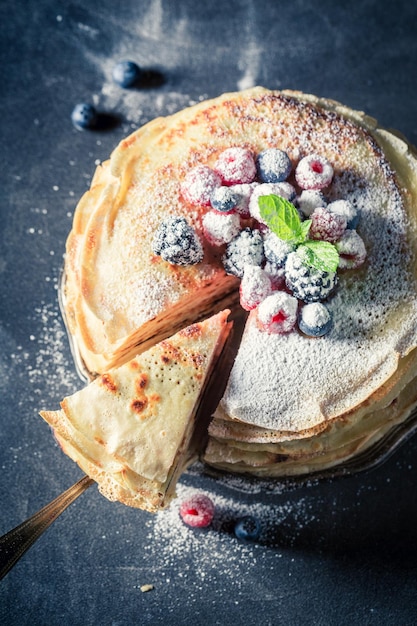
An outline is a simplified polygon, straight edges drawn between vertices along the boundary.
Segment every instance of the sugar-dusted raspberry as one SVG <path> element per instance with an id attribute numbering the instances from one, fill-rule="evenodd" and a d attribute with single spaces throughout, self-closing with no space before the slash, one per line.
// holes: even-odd
<path id="1" fill-rule="evenodd" d="M 367 255 L 366 248 L 363 240 L 357 232 L 356 230 L 347 229 L 339 241 L 335 243 L 336 248 L 339 253 L 339 269 L 355 269 L 364 263 Z"/>
<path id="2" fill-rule="evenodd" d="M 305 302 L 313 302 L 325 300 L 335 289 L 337 282 L 337 277 L 335 272 L 330 272 L 322 271 L 306 264 L 300 246 L 296 251 L 289 254 L 285 264 L 285 279 L 287 287 L 293 294 L 297 298 Z"/>
<path id="3" fill-rule="evenodd" d="M 181 192 L 184 199 L 191 204 L 195 205 L 210 206 L 210 199 L 214 190 L 222 184 L 221 177 L 212 169 L 204 165 L 200 165 L 191 169 L 186 175 L 181 184 Z"/>
<path id="4" fill-rule="evenodd" d="M 329 207 L 319 207 L 314 210 L 310 217 L 311 221 L 311 225 L 309 231 L 309 237 L 312 239 L 321 240 L 334 243 L 342 237 L 347 225 L 346 218 L 342 215 L 330 212 Z"/>
<path id="5" fill-rule="evenodd" d="M 240 230 L 240 218 L 238 214 L 234 213 L 222 213 L 212 210 L 214 211 L 209 211 L 204 215 L 202 220 L 204 236 L 210 244 L 218 246 L 228 243 L 235 237 L 237 236 Z"/>
<path id="6" fill-rule="evenodd" d="M 327 207 L 327 202 L 322 193 L 318 190 L 307 189 L 302 191 L 300 195 L 297 199 L 297 205 L 299 209 L 300 209 L 304 216 L 309 217 L 314 210 L 319 207 Z"/>
<path id="7" fill-rule="evenodd" d="M 290 332 L 293 328 L 296 322 L 298 305 L 297 299 L 284 291 L 275 291 L 260 303 L 257 309 L 257 319 L 259 328 L 270 333 L 283 333 Z"/>
<path id="8" fill-rule="evenodd" d="M 334 201 L 327 205 L 327 208 L 331 213 L 345 217 L 347 224 L 347 229 L 355 229 L 359 221 L 359 214 L 358 210 L 354 207 L 352 203 L 346 200 L 341 199 Z"/>
<path id="9" fill-rule="evenodd" d="M 199 237 L 183 216 L 171 216 L 161 223 L 156 232 L 153 239 L 152 246 L 153 252 L 164 260 L 175 265 L 189 265 L 196 264 L 202 261 L 204 253 Z"/>
<path id="10" fill-rule="evenodd" d="M 254 157 L 251 151 L 247 149 L 239 147 L 232 147 L 223 151 L 218 157 L 213 167 L 214 169 L 221 177 L 223 184 L 228 185 L 240 184 L 253 182 L 256 176 L 256 167 Z"/>
<path id="11" fill-rule="evenodd" d="M 272 291 L 271 281 L 263 269 L 258 266 L 247 265 L 245 266 L 243 275 L 240 286 L 240 301 L 242 308 L 248 311 L 255 309 Z"/>
<path id="12" fill-rule="evenodd" d="M 253 218 L 262 223 L 263 221 L 260 215 L 259 208 L 259 199 L 261 196 L 265 196 L 273 194 L 284 198 L 290 201 L 295 197 L 295 189 L 290 183 L 284 182 L 279 183 L 263 183 L 256 186 L 253 191 L 249 203 L 249 208 L 250 214 Z"/>
<path id="13" fill-rule="evenodd" d="M 270 148 L 264 150 L 258 154 L 256 161 L 257 171 L 259 179 L 263 182 L 270 183 L 275 183 L 285 181 L 291 172 L 292 166 L 291 160 L 285 151 L 275 148 Z"/>
<path id="14" fill-rule="evenodd" d="M 305 335 L 312 337 L 320 337 L 326 334 L 330 331 L 332 324 L 332 317 L 327 307 L 323 303 L 317 302 L 304 305 L 301 309 L 298 322 L 299 328 Z"/>
<path id="15" fill-rule="evenodd" d="M 207 495 L 200 493 L 196 493 L 181 503 L 180 508 L 180 515 L 185 524 L 192 527 L 206 527 L 210 525 L 213 519 L 215 511 L 215 507 L 213 502 Z"/>
<path id="16" fill-rule="evenodd" d="M 249 205 L 250 200 L 253 190 L 260 184 L 256 182 L 251 183 L 247 183 L 234 185 L 229 187 L 237 197 L 237 201 L 235 209 L 243 218 L 250 218 Z"/>
<path id="17" fill-rule="evenodd" d="M 285 287 L 285 271 L 284 267 L 279 266 L 267 260 L 263 268 L 265 273 L 266 273 L 270 280 L 271 284 L 273 290 L 282 289 Z"/>
<path id="18" fill-rule="evenodd" d="M 295 177 L 298 184 L 302 189 L 311 189 L 315 190 L 327 187 L 330 183 L 333 177 L 333 168 L 329 161 L 324 157 L 316 154 L 312 154 L 301 159 L 296 168 L 295 173 Z"/>
<path id="19" fill-rule="evenodd" d="M 255 229 L 245 228 L 228 244 L 222 260 L 225 269 L 228 274 L 234 275 L 240 278 L 243 276 L 244 269 L 246 265 L 251 265 L 262 266 L 265 260 L 263 248 L 263 240 L 259 230 Z"/>

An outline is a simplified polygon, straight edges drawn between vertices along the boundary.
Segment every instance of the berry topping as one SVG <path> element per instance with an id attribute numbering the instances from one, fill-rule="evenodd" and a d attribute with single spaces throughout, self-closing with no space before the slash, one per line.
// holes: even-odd
<path id="1" fill-rule="evenodd" d="M 261 531 L 261 527 L 260 523 L 258 519 L 252 516 L 246 516 L 236 521 L 234 528 L 234 532 L 236 537 L 241 540 L 250 541 L 254 541 L 258 539 L 260 535 Z"/>
<path id="2" fill-rule="evenodd" d="M 298 303 L 296 298 L 283 291 L 275 291 L 264 299 L 259 305 L 257 309 L 258 320 L 258 324 L 261 329 L 271 333 L 285 333 L 291 331 L 296 323 Z"/>
<path id="3" fill-rule="evenodd" d="M 256 308 L 272 291 L 271 281 L 265 271 L 258 266 L 246 265 L 244 271 L 240 287 L 240 301 L 242 308 L 248 311 Z"/>
<path id="4" fill-rule="evenodd" d="M 250 218 L 249 207 L 250 198 L 254 189 L 258 186 L 258 183 L 254 182 L 252 183 L 247 183 L 234 185 L 229 188 L 233 191 L 237 199 L 235 210 L 244 218 Z"/>
<path id="5" fill-rule="evenodd" d="M 284 267 L 277 266 L 277 265 L 267 260 L 264 266 L 264 271 L 270 279 L 273 290 L 279 289 L 283 289 L 285 286 L 285 272 Z"/>
<path id="6" fill-rule="evenodd" d="M 302 249 L 298 247 L 297 251 L 290 253 L 287 258 L 285 265 L 285 278 L 288 289 L 293 293 L 295 297 L 305 302 L 314 302 L 324 300 L 331 294 L 335 287 L 337 280 L 335 272 L 323 271 L 306 263 Z"/>
<path id="7" fill-rule="evenodd" d="M 364 263 L 367 254 L 364 242 L 358 233 L 354 230 L 347 229 L 340 240 L 335 245 L 340 256 L 339 263 L 340 269 L 355 269 Z"/>
<path id="8" fill-rule="evenodd" d="M 345 200 L 337 200 L 327 205 L 327 209 L 333 214 L 342 216 L 346 219 L 348 229 L 355 229 L 359 221 L 359 213 L 355 207 L 349 202 Z"/>
<path id="9" fill-rule="evenodd" d="M 193 495 L 182 503 L 180 507 L 180 515 L 184 523 L 189 526 L 202 528 L 210 525 L 214 516 L 215 508 L 211 499 L 204 494 L 197 493 Z"/>
<path id="10" fill-rule="evenodd" d="M 345 216 L 330 212 L 329 208 L 320 207 L 315 209 L 311 215 L 311 224 L 309 232 L 310 239 L 313 239 L 327 241 L 333 243 L 340 239 L 346 229 L 347 222 Z"/>
<path id="11" fill-rule="evenodd" d="M 221 176 L 224 185 L 231 185 L 245 183 L 250 183 L 255 179 L 256 173 L 256 167 L 253 155 L 250 150 L 238 147 L 232 147 L 223 151 L 219 156 L 214 166 L 215 171 Z"/>
<path id="12" fill-rule="evenodd" d="M 293 243 L 282 239 L 269 230 L 264 236 L 264 252 L 266 260 L 278 267 L 282 267 L 285 263 L 287 257 L 290 252 L 294 251 L 295 247 Z"/>
<path id="13" fill-rule="evenodd" d="M 199 165 L 190 170 L 186 175 L 181 185 L 181 192 L 185 200 L 190 203 L 196 205 L 210 206 L 210 199 L 215 189 L 221 185 L 221 178 L 217 173 L 207 166 Z"/>
<path id="14" fill-rule="evenodd" d="M 265 223 L 260 214 L 259 205 L 259 198 L 262 196 L 267 196 L 272 194 L 289 200 L 293 197 L 295 197 L 295 191 L 291 184 L 285 182 L 280 183 L 263 183 L 256 186 L 253 191 L 249 203 L 249 210 L 252 217 L 261 223 Z"/>
<path id="15" fill-rule="evenodd" d="M 240 232 L 240 219 L 238 214 L 234 213 L 220 213 L 214 210 L 208 212 L 204 215 L 202 220 L 204 236 L 210 244 L 218 246 L 229 242 Z"/>
<path id="16" fill-rule="evenodd" d="M 264 261 L 263 242 L 261 233 L 256 229 L 245 228 L 228 244 L 223 259 L 223 264 L 227 273 L 234 275 L 240 278 L 243 276 L 244 269 L 246 265 L 251 265 L 262 266 Z"/>
<path id="17" fill-rule="evenodd" d="M 256 162 L 258 177 L 262 182 L 271 183 L 278 183 L 286 180 L 290 173 L 292 168 L 291 161 L 286 152 L 273 148 L 262 151 L 257 157 Z"/>
<path id="18" fill-rule="evenodd" d="M 72 112 L 71 117 L 72 122 L 76 128 L 81 130 L 86 129 L 90 129 L 94 128 L 97 122 L 97 112 L 94 106 L 90 104 L 84 103 L 78 103 L 74 108 Z"/>
<path id="19" fill-rule="evenodd" d="M 319 302 L 316 302 L 307 304 L 301 308 L 298 324 L 301 331 L 305 334 L 312 337 L 319 337 L 325 335 L 330 331 L 332 324 L 331 314 L 325 305 Z"/>
<path id="20" fill-rule="evenodd" d="M 239 199 L 237 194 L 233 190 L 231 187 L 224 186 L 220 186 L 215 188 L 211 196 L 210 201 L 212 208 L 219 212 L 223 213 L 227 213 L 233 211 L 237 204 Z"/>
<path id="21" fill-rule="evenodd" d="M 309 155 L 301 159 L 296 168 L 295 173 L 296 180 L 299 186 L 303 189 L 310 189 L 317 190 L 327 187 L 330 183 L 333 177 L 333 167 L 325 157 L 313 154 L 314 155 Z"/>
<path id="22" fill-rule="evenodd" d="M 112 74 L 114 81 L 120 86 L 124 88 L 128 88 L 137 85 L 141 76 L 141 71 L 139 67 L 135 62 L 128 60 L 124 60 L 119 62 L 114 66 Z"/>
<path id="23" fill-rule="evenodd" d="M 302 212 L 308 218 L 314 210 L 319 207 L 325 207 L 327 203 L 322 193 L 318 190 L 307 189 L 303 190 L 297 200 L 297 205 Z"/>
<path id="24" fill-rule="evenodd" d="M 155 254 L 160 256 L 166 261 L 175 265 L 190 265 L 199 263 L 203 258 L 203 249 L 199 239 L 193 228 L 189 225 L 184 217 L 173 216 L 161 223 L 155 234 L 153 242 L 153 250 Z"/>

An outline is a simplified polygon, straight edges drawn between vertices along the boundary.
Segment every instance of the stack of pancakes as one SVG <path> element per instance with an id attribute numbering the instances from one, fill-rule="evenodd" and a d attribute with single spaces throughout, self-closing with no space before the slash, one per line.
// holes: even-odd
<path id="1" fill-rule="evenodd" d="M 211 246 L 202 235 L 202 218 L 209 208 L 187 204 L 181 193 L 181 183 L 188 172 L 197 165 L 212 166 L 221 152 L 230 147 L 244 147 L 256 155 L 271 146 L 286 151 L 294 165 L 306 154 L 320 154 L 334 166 L 334 180 L 326 193 L 329 201 L 342 198 L 352 203 L 361 215 L 358 229 L 367 249 L 367 261 L 358 269 L 340 273 L 338 288 L 327 304 L 333 318 L 332 330 L 322 338 L 310 338 L 297 331 L 273 335 L 258 328 L 255 311 L 248 316 L 230 374 L 217 367 L 219 388 L 227 384 L 209 427 L 207 445 L 202 455 L 204 462 L 219 469 L 268 477 L 310 474 L 341 463 L 364 452 L 406 420 L 417 403 L 417 281 L 417 160 L 409 144 L 396 134 L 379 128 L 376 120 L 332 101 L 292 91 L 274 92 L 259 88 L 222 96 L 149 123 L 121 142 L 108 160 L 98 167 L 91 186 L 77 207 L 67 244 L 63 305 L 68 328 L 81 362 L 91 378 L 117 367 L 173 333 L 226 307 L 238 310 L 239 279 L 226 273 L 221 261 L 224 248 Z M 169 216 L 184 216 L 205 245 L 203 262 L 190 266 L 172 265 L 153 253 L 152 240 L 161 222 Z"/>

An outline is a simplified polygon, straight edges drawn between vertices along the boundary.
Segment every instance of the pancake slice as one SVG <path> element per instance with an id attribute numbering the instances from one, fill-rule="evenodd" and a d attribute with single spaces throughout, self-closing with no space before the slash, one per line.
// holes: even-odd
<path id="1" fill-rule="evenodd" d="M 128 505 L 154 512 L 167 506 L 175 495 L 175 485 L 182 472 L 196 458 L 197 450 L 190 445 L 196 430 L 196 417 L 202 396 L 231 331 L 231 323 L 227 321 L 229 311 L 225 310 L 202 322 L 191 325 L 116 369 L 104 373 L 83 389 L 62 400 L 60 411 L 42 411 L 41 416 L 51 425 L 64 452 L 98 483 L 101 493 L 111 500 L 118 500 Z"/>

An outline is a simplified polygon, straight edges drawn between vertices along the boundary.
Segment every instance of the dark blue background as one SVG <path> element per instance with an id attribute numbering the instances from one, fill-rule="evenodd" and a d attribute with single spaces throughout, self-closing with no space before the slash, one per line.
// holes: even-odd
<path id="1" fill-rule="evenodd" d="M 201 99 L 259 84 L 269 88 L 293 88 L 343 101 L 378 118 L 382 125 L 396 128 L 417 144 L 417 4 L 409 1 L 384 2 L 367 0 L 361 2 L 233 0 L 226 2 L 207 0 L 138 0 L 18 1 L 0 1 L 1 136 L 0 251 L 0 534 L 19 523 L 81 477 L 81 471 L 61 453 L 37 412 L 43 408 L 56 409 L 61 398 L 80 387 L 58 309 L 57 290 L 65 243 L 77 201 L 89 185 L 96 163 L 106 158 L 122 137 L 155 116 L 172 113 Z M 382 466 L 370 472 L 285 493 L 258 493 L 190 474 L 181 481 L 180 496 L 200 487 L 215 499 L 218 509 L 213 528 L 196 534 L 181 524 L 176 509 L 157 517 L 106 501 L 93 487 L 76 502 L 49 529 L 0 584 L 0 623 L 14 626 L 179 624 L 350 625 L 412 624 L 416 623 L 417 541 L 417 441 L 414 436 Z M 82 132 L 73 129 L 69 115 L 78 101 L 91 102 L 118 122 L 106 131 Z M 116 87 L 110 78 L 113 64 L 124 57 L 135 60 L 156 79 L 142 88 L 128 91 Z M 260 516 L 264 529 L 259 544 L 240 544 L 230 531 L 234 519 L 248 511 Z M 142 594 L 140 585 L 152 583 L 154 590 Z"/>

